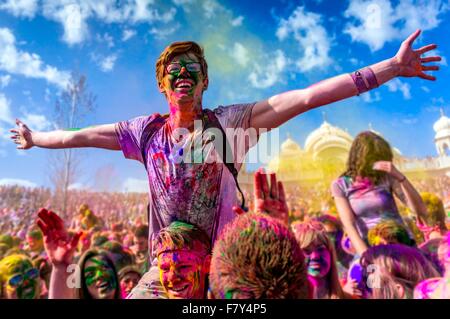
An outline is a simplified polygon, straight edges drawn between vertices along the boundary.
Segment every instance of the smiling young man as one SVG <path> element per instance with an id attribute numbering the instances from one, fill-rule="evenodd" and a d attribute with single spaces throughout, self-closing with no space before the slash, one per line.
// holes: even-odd
<path id="1" fill-rule="evenodd" d="M 423 71 L 438 70 L 438 66 L 426 66 L 422 63 L 441 60 L 439 56 L 422 58 L 422 54 L 436 48 L 436 45 L 429 45 L 416 50 L 411 49 L 413 43 L 420 33 L 419 29 L 405 40 L 395 56 L 351 74 L 345 74 L 325 80 L 307 88 L 289 91 L 255 103 L 216 107 L 212 112 L 204 107 L 202 101 L 203 93 L 209 85 L 206 61 L 201 47 L 196 42 L 175 42 L 168 46 L 161 54 L 156 64 L 156 75 L 159 89 L 166 97 L 169 113 L 163 116 L 155 114 L 117 123 L 70 131 L 34 132 L 18 119 L 16 128 L 11 130 L 13 140 L 20 149 L 28 149 L 34 146 L 49 148 L 95 147 L 122 151 L 126 158 L 140 161 L 146 166 L 149 183 L 149 238 L 176 219 L 196 225 L 205 231 L 213 243 L 223 227 L 235 217 L 232 207 L 237 204 L 236 187 L 236 176 L 249 148 L 255 144 L 260 133 L 277 127 L 296 116 L 311 109 L 363 93 L 399 76 L 424 78 L 430 80 L 436 79 Z M 205 128 L 221 132 L 226 131 L 226 136 L 220 144 L 207 134 L 202 134 Z"/>
<path id="2" fill-rule="evenodd" d="M 152 290 L 142 283 L 139 283 L 128 298 L 153 298 L 158 297 L 158 293 L 162 293 L 166 297 L 170 299 L 205 299 L 208 286 L 207 283 L 211 259 L 211 248 L 210 239 L 206 233 L 197 226 L 179 221 L 174 221 L 169 226 L 160 230 L 154 238 L 152 242 L 154 255 L 156 256 L 161 286 L 152 285 Z M 143 282 L 148 284 L 150 280 L 143 280 Z M 155 290 L 159 288 L 159 292 Z"/>

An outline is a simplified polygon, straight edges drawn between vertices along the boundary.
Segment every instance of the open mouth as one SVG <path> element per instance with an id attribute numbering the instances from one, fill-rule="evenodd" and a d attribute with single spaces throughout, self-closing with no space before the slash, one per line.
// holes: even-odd
<path id="1" fill-rule="evenodd" d="M 177 89 L 191 89 L 193 86 L 193 82 L 189 80 L 184 79 L 176 82 L 175 87 Z"/>
<path id="2" fill-rule="evenodd" d="M 170 288 L 170 291 L 174 294 L 178 295 L 181 294 L 186 291 L 189 286 L 188 284 L 180 286 Z"/>
<path id="3" fill-rule="evenodd" d="M 110 289 L 109 288 L 109 283 L 105 281 L 100 281 L 102 282 L 99 282 L 96 286 L 97 289 L 102 291 Z"/>

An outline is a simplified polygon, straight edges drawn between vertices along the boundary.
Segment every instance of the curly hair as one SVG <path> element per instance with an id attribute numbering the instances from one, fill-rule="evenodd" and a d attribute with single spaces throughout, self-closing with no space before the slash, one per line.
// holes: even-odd
<path id="1" fill-rule="evenodd" d="M 388 142 L 380 136 L 370 131 L 365 131 L 358 134 L 355 138 L 351 146 L 348 157 L 346 171 L 340 176 L 348 176 L 354 179 L 358 176 L 369 178 L 374 184 L 378 184 L 386 174 L 386 173 L 373 170 L 373 164 L 378 161 L 393 161 L 393 152 Z"/>
<path id="2" fill-rule="evenodd" d="M 192 53 L 198 58 L 200 63 L 202 67 L 202 72 L 205 78 L 207 78 L 208 68 L 203 49 L 200 45 L 195 42 L 191 41 L 184 41 L 182 42 L 175 42 L 166 47 L 159 57 L 156 63 L 156 77 L 158 86 L 162 85 L 163 78 L 165 74 L 165 68 L 167 63 L 174 57 L 181 54 L 188 53 Z"/>
<path id="3" fill-rule="evenodd" d="M 368 235 L 368 241 L 369 245 L 374 246 L 379 245 L 383 239 L 387 244 L 393 244 L 397 243 L 406 245 L 410 246 L 414 246 L 415 242 L 411 238 L 407 230 L 404 226 L 393 220 L 383 220 L 375 226 L 369 230 Z"/>
<path id="4" fill-rule="evenodd" d="M 307 222 L 295 222 L 290 226 L 301 249 L 306 249 L 314 243 L 319 243 L 324 245 L 330 253 L 331 259 L 331 267 L 327 277 L 330 289 L 330 295 L 332 299 L 343 299 L 345 296 L 339 281 L 336 252 L 333 243 L 329 237 L 323 224 L 316 220 L 311 220 Z"/>
<path id="5" fill-rule="evenodd" d="M 210 286 L 215 298 L 282 299 L 296 299 L 309 298 L 309 287 L 304 256 L 294 236 L 289 229 L 277 220 L 267 215 L 258 213 L 247 213 L 237 217 L 231 223 L 227 224 L 214 245 L 210 274 Z"/>

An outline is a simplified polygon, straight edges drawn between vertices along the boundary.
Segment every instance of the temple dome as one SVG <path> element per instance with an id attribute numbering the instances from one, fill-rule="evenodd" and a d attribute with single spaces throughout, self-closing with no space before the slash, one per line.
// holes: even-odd
<path id="1" fill-rule="evenodd" d="M 330 149 L 340 149 L 346 152 L 350 149 L 353 139 L 350 134 L 343 130 L 337 127 L 333 126 L 326 121 L 324 121 L 321 126 L 317 129 L 310 133 L 305 142 L 305 151 L 312 154 L 315 159 L 323 150 Z"/>
<path id="2" fill-rule="evenodd" d="M 437 120 L 433 126 L 434 131 L 436 132 L 435 139 L 438 139 L 450 136 L 450 118 L 446 117 L 442 109 L 441 110 L 441 117 Z"/>

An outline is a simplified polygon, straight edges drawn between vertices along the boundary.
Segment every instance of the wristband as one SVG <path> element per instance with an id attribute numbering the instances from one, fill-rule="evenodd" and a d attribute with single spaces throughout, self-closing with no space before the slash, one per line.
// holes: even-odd
<path id="1" fill-rule="evenodd" d="M 370 67 L 368 67 L 361 70 L 361 72 L 362 74 L 367 81 L 369 85 L 369 90 L 375 88 L 379 87 L 376 77 L 373 71 Z"/>
<path id="2" fill-rule="evenodd" d="M 368 89 L 362 77 L 362 75 L 360 71 L 356 71 L 352 73 L 351 72 L 351 76 L 355 85 L 356 85 L 358 91 L 358 95 L 360 95 L 360 94 L 368 91 Z"/>

